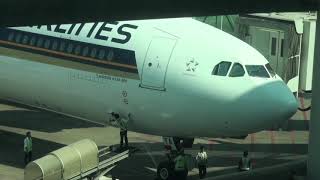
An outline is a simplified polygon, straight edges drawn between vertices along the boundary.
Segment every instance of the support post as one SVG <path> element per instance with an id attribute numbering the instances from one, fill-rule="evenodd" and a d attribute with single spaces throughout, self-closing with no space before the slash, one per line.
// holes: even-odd
<path id="1" fill-rule="evenodd" d="M 310 180 L 319 180 L 320 178 L 320 173 L 319 169 L 320 165 L 320 50 L 319 52 L 320 46 L 320 14 L 318 10 L 317 14 L 316 37 L 314 56 L 313 77 L 312 92 L 313 90 L 312 97 L 312 106 L 309 135 L 308 161 L 307 166 L 307 179 Z"/>

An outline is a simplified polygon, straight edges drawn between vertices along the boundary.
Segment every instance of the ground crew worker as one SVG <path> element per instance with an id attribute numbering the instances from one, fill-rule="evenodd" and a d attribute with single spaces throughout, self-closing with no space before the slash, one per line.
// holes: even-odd
<path id="1" fill-rule="evenodd" d="M 125 141 L 125 148 L 128 148 L 128 144 L 127 131 L 125 128 L 121 127 L 120 128 L 120 148 L 124 147 L 123 146 L 123 141 Z"/>
<path id="2" fill-rule="evenodd" d="M 199 175 L 200 179 L 202 179 L 206 176 L 207 160 L 207 154 L 204 150 L 204 146 L 201 146 L 200 148 L 200 152 L 197 154 L 196 159 L 199 171 Z"/>
<path id="3" fill-rule="evenodd" d="M 26 166 L 30 161 L 31 163 L 32 157 L 32 143 L 31 132 L 27 132 L 26 134 L 26 138 L 24 140 L 24 154 L 25 152 L 24 160 Z"/>
<path id="4" fill-rule="evenodd" d="M 243 156 L 240 160 L 239 162 L 239 166 L 238 167 L 240 171 L 248 171 L 252 168 L 251 161 L 251 160 L 248 156 L 248 151 L 244 151 Z"/>
<path id="5" fill-rule="evenodd" d="M 186 180 L 188 172 L 187 163 L 184 153 L 183 148 L 180 152 L 179 150 L 178 156 L 174 159 L 174 165 L 175 163 L 174 170 L 174 174 L 176 178 L 176 180 Z"/>
<path id="6" fill-rule="evenodd" d="M 127 129 L 127 123 L 129 120 L 131 116 L 130 113 L 129 113 L 127 118 L 120 118 L 120 115 L 116 113 L 113 113 L 112 111 L 111 115 L 113 116 L 114 120 L 115 121 L 117 122 L 120 128 L 120 149 L 124 148 L 123 147 L 123 141 L 125 141 L 125 148 L 128 148 L 128 144 Z"/>

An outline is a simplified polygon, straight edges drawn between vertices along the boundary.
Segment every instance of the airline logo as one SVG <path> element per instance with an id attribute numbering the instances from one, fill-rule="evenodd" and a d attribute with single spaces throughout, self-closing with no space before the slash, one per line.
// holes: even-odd
<path id="1" fill-rule="evenodd" d="M 186 71 L 189 72 L 195 72 L 196 69 L 199 64 L 194 58 L 190 58 L 192 59 L 186 63 Z"/>
<path id="2" fill-rule="evenodd" d="M 35 30 L 31 32 L 8 28 L 0 28 L 0 54 L 2 55 L 19 58 L 20 60 L 33 61 L 76 69 L 108 75 L 133 79 L 139 79 L 138 71 L 135 54 L 136 51 L 119 48 L 74 40 L 56 37 L 45 34 L 40 34 Z M 68 33 L 82 35 L 85 33 L 87 37 L 89 37 L 121 44 L 126 43 L 131 39 L 131 33 L 127 32 L 128 28 L 134 29 L 136 26 L 125 24 L 115 27 L 118 33 L 112 36 L 107 36 L 106 32 L 108 31 L 107 24 L 109 23 L 103 23 L 98 27 L 98 23 L 94 23 L 90 29 L 86 28 L 86 31 L 82 30 L 81 24 L 71 25 L 68 30 L 65 26 L 54 25 L 56 26 L 37 26 L 32 28 L 45 28 L 49 31 L 54 31 L 60 33 Z M 27 58 L 21 58 L 22 57 L 29 57 Z"/>
<path id="3" fill-rule="evenodd" d="M 118 24 L 120 23 L 116 21 L 114 22 L 102 22 L 88 23 L 68 24 L 64 24 L 52 25 L 32 26 L 32 28 L 37 29 L 41 29 L 58 33 L 64 34 L 68 34 L 77 36 L 82 35 L 88 38 L 96 39 L 99 40 L 110 41 L 114 43 L 124 44 L 130 41 L 132 35 L 131 34 L 134 30 L 138 28 L 138 26 L 131 24 L 126 23 L 124 24 Z M 117 32 L 114 38 L 113 36 L 112 38 L 111 34 L 112 30 L 113 31 Z M 88 30 L 83 28 L 85 25 L 90 27 L 88 32 Z"/>

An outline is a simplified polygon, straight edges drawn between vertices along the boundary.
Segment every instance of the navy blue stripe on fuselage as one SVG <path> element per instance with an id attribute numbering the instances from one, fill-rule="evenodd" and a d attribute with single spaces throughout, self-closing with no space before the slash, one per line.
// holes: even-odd
<path id="1" fill-rule="evenodd" d="M 122 49 L 118 48 L 103 46 L 95 44 L 66 39 L 45 35 L 29 32 L 6 28 L 0 28 L 0 46 L 12 49 L 15 49 L 42 55 L 58 58 L 65 60 L 86 64 L 105 68 L 118 70 L 126 72 L 134 73 L 138 74 L 137 66 L 136 63 L 135 52 L 131 50 Z"/>

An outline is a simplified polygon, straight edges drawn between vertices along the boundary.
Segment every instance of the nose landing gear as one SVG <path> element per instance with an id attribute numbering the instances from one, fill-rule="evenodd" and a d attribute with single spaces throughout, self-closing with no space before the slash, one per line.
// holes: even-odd
<path id="1" fill-rule="evenodd" d="M 164 161 L 162 162 L 158 165 L 157 172 L 157 178 L 160 180 L 167 180 L 172 179 L 172 178 L 174 174 L 174 169 L 173 160 L 172 162 L 168 161 Z"/>
<path id="2" fill-rule="evenodd" d="M 192 147 L 193 141 L 193 139 L 187 139 L 168 137 L 163 137 L 163 141 L 165 146 L 167 160 L 165 160 L 159 163 L 157 169 L 157 179 L 160 180 L 173 180 L 175 176 L 174 167 L 175 166 L 174 159 L 178 156 L 178 152 L 183 148 L 187 148 Z"/>

